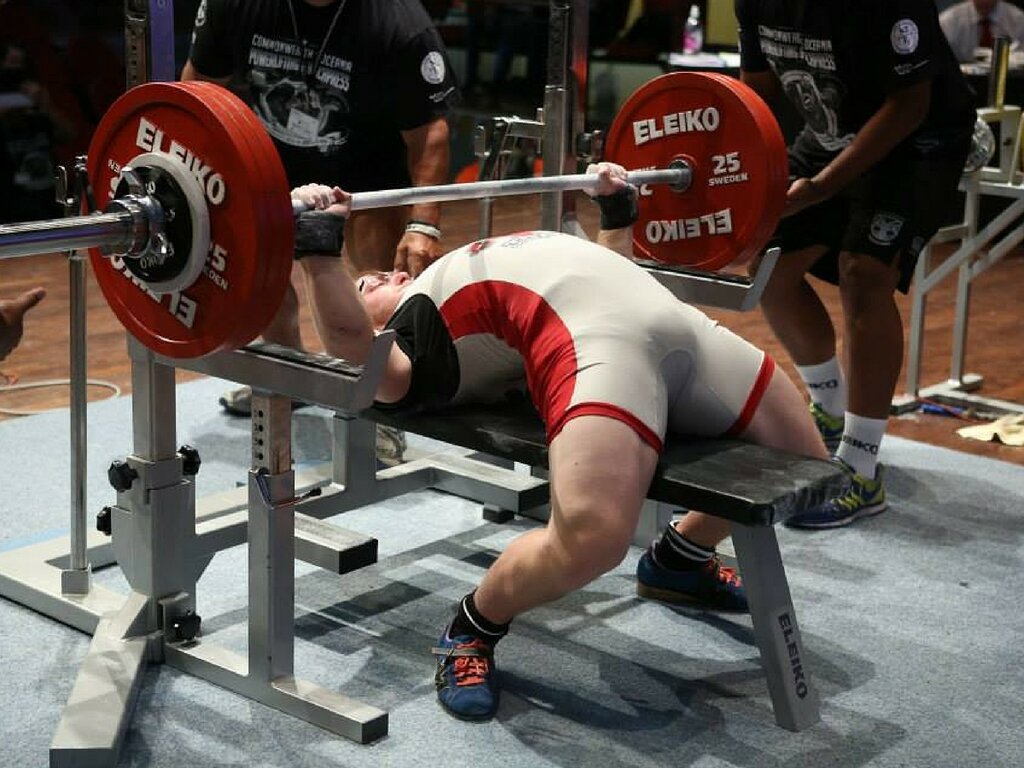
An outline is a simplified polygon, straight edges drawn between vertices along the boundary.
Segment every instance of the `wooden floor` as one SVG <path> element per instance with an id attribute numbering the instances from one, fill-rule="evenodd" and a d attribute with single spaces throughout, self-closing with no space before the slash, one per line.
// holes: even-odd
<path id="1" fill-rule="evenodd" d="M 968 370 L 985 376 L 984 396 L 1024 403 L 1024 326 L 1021 299 L 1024 282 L 1024 258 L 1018 253 L 1004 259 L 976 282 L 972 297 Z M 48 288 L 48 298 L 28 316 L 23 344 L 0 366 L 0 372 L 25 384 L 67 379 L 69 366 L 68 324 L 69 310 L 69 271 L 66 256 L 55 254 L 0 261 L 0 296 L 8 297 L 36 284 Z M 88 291 L 88 341 L 89 376 L 130 391 L 130 376 L 123 329 L 107 306 L 90 270 Z M 1024 449 L 963 439 L 954 431 L 968 422 L 941 416 L 914 414 L 890 419 L 890 434 L 1024 465 Z M 928 385 L 943 380 L 948 375 L 953 317 L 953 293 L 955 278 L 950 278 L 929 298 L 922 382 Z M 759 311 L 744 313 L 710 311 L 716 319 L 770 352 L 792 374 L 788 357 L 769 331 Z M 494 234 L 535 228 L 539 219 L 539 200 L 528 198 L 498 198 L 494 210 Z M 68 406 L 68 386 L 60 384 L 21 391 L 0 391 L 0 409 L 43 410 Z M 443 218 L 446 247 L 451 248 L 475 238 L 479 229 L 476 202 L 446 203 Z M 590 201 L 580 200 L 580 218 L 588 231 L 594 233 L 596 216 Z M 302 313 L 305 342 L 315 349 L 316 339 L 307 309 Z M 834 288 L 822 287 L 833 318 L 838 318 L 838 298 Z M 90 400 L 109 396 L 103 388 L 90 387 Z M 909 323 L 909 300 L 900 296 L 906 327 Z M 182 373 L 179 380 L 197 377 Z M 0 413 L 0 419 L 16 418 Z M 211 401 L 211 411 L 219 406 Z"/>

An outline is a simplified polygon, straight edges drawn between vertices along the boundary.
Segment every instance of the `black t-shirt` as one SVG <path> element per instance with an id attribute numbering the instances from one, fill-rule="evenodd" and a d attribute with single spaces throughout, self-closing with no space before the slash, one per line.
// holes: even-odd
<path id="1" fill-rule="evenodd" d="M 805 137 L 812 136 L 825 153 L 834 154 L 846 147 L 892 91 L 930 79 L 932 86 L 930 111 L 924 123 L 894 151 L 923 155 L 940 154 L 947 150 L 960 151 L 976 120 L 971 93 L 939 25 L 934 0 L 734 0 L 740 28 L 741 67 L 751 73 L 771 69 L 779 79 L 786 95 L 806 122 Z"/>
<path id="2" fill-rule="evenodd" d="M 56 201 L 53 124 L 49 116 L 37 110 L 19 106 L 12 109 L 0 109 L 0 222 L 29 220 L 60 216 L 60 209 Z M 18 94 L 0 93 L 0 102 L 13 99 Z"/>
<path id="3" fill-rule="evenodd" d="M 447 112 L 458 96 L 450 61 L 434 25 L 418 0 L 340 0 L 320 8 L 301 0 L 203 0 L 197 13 L 190 59 L 201 75 L 218 78 L 232 76 L 240 91 L 262 120 L 277 145 L 292 185 L 311 182 L 337 183 L 352 192 L 409 184 L 402 130 L 416 128 Z"/>

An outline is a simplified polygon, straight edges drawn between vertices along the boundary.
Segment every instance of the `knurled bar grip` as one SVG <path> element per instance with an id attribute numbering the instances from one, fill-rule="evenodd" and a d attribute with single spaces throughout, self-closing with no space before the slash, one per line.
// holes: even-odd
<path id="1" fill-rule="evenodd" d="M 594 189 L 599 181 L 599 174 L 572 174 L 544 177 L 536 177 L 426 186 L 356 193 L 352 193 L 351 210 L 359 210 L 407 205 L 559 191 Z M 648 184 L 667 184 L 682 191 L 688 186 L 692 175 L 691 169 L 685 164 L 665 169 L 626 172 L 626 181 L 636 186 Z M 309 208 L 305 205 L 293 199 L 293 210 L 297 214 Z"/>
<path id="2" fill-rule="evenodd" d="M 131 244 L 135 222 L 131 212 L 115 212 L 20 223 L 0 226 L 0 259 L 63 251 L 98 246 L 126 246 Z"/>

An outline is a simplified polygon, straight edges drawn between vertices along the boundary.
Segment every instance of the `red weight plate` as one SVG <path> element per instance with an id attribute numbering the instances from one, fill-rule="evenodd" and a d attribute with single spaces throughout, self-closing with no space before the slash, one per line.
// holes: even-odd
<path id="1" fill-rule="evenodd" d="M 206 198 L 210 223 L 211 252 L 202 274 L 191 287 L 177 293 L 154 295 L 130 276 L 119 259 L 107 259 L 94 249 L 91 258 L 97 279 L 112 310 L 130 332 L 145 345 L 169 357 L 190 358 L 237 346 L 257 336 L 266 324 L 267 302 L 267 268 L 262 262 L 266 226 L 280 226 L 280 212 L 287 208 L 286 228 L 292 221 L 286 181 L 277 190 L 268 190 L 268 178 L 253 148 L 262 139 L 267 152 L 275 152 L 264 130 L 249 136 L 235 120 L 226 119 L 210 83 L 148 83 L 131 89 L 112 105 L 95 131 L 89 150 L 90 179 L 101 208 L 111 198 L 122 168 L 138 155 L 154 151 L 186 166 L 199 181 Z M 264 197 L 278 195 L 277 207 L 267 207 Z M 284 255 L 290 264 L 290 249 Z"/>
<path id="2" fill-rule="evenodd" d="M 253 296 L 262 298 L 252 308 L 254 326 L 265 327 L 276 312 L 291 272 L 293 245 L 293 222 L 289 202 L 286 221 L 283 216 L 282 199 L 288 200 L 280 191 L 288 191 L 281 167 L 279 179 L 273 175 L 273 168 L 281 165 L 276 151 L 263 140 L 266 131 L 247 105 L 227 90 L 214 86 L 201 96 L 217 110 L 225 124 L 230 126 L 239 144 L 247 147 L 259 181 L 250 191 L 253 205 L 259 210 L 260 234 L 259 252 L 255 254 L 262 280 L 255 284 Z M 230 339 L 226 347 L 242 346 L 252 340 L 251 328 L 247 324 L 239 328 L 239 335 Z M 269 189 L 277 189 L 279 193 L 272 199 L 264 192 Z"/>
<path id="3" fill-rule="evenodd" d="M 291 276 L 294 248 L 294 218 L 291 207 L 288 182 L 282 162 L 264 126 L 248 105 L 228 90 L 209 84 L 195 83 L 198 94 L 215 106 L 225 121 L 234 123 L 237 139 L 248 144 L 254 165 L 264 181 L 251 190 L 255 203 L 264 211 L 258 220 L 260 232 L 260 250 L 256 257 L 264 277 L 262 286 L 255 295 L 258 299 L 251 309 L 253 316 L 252 326 L 266 327 L 278 309 Z M 229 342 L 230 347 L 242 346 L 255 338 L 247 324 L 239 328 L 241 334 Z"/>
<path id="4" fill-rule="evenodd" d="M 664 184 L 641 187 L 639 218 L 632 231 L 636 256 L 711 271 L 755 257 L 769 240 L 782 213 L 788 181 L 788 165 L 785 142 L 776 121 L 767 105 L 748 87 L 733 78 L 718 74 L 679 72 L 658 77 L 635 90 L 617 114 L 607 134 L 605 157 L 631 170 L 664 168 L 680 158 L 689 163 L 693 172 L 690 188 L 677 193 Z"/>

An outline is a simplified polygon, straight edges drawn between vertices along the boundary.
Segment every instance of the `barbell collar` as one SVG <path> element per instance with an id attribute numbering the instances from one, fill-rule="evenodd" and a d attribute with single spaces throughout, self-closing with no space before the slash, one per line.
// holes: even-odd
<path id="1" fill-rule="evenodd" d="M 103 213 L 131 217 L 131 239 L 111 245 L 98 244 L 103 255 L 107 257 L 139 258 L 145 251 L 159 247 L 163 228 L 164 212 L 160 202 L 149 196 L 137 196 L 131 194 L 127 196 L 112 199 L 104 209 Z"/>
<path id="2" fill-rule="evenodd" d="M 417 204 L 453 201 L 571 190 L 593 190 L 599 181 L 598 174 L 571 174 L 567 175 L 548 176 L 414 187 L 356 193 L 352 194 L 351 211 Z M 626 174 L 627 181 L 636 186 L 658 184 L 664 184 L 677 191 L 687 188 L 692 177 L 692 168 L 684 161 L 674 161 L 669 168 L 643 171 L 631 171 Z M 292 204 L 293 212 L 297 215 L 308 209 L 306 205 L 293 199 Z"/>

